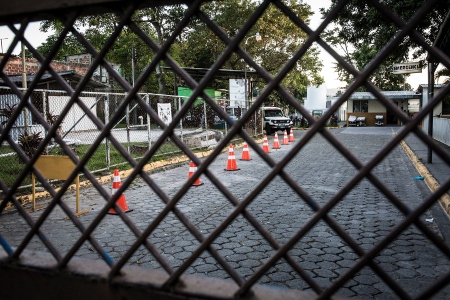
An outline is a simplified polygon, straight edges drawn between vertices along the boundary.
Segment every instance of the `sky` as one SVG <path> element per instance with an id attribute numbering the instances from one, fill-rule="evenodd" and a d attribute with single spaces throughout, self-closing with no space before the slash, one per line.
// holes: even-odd
<path id="1" fill-rule="evenodd" d="M 333 68 L 335 60 L 325 51 L 319 46 L 320 54 L 320 58 L 323 63 L 323 68 L 320 74 L 325 78 L 325 83 L 328 89 L 335 89 L 344 87 L 345 83 L 338 81 L 336 73 Z M 314 30 L 319 26 L 322 20 L 321 19 L 320 8 L 330 6 L 332 0 L 306 0 L 304 2 L 310 5 L 312 10 L 315 14 L 311 19 L 310 27 Z M 25 33 L 25 36 L 34 47 L 36 47 L 43 43 L 48 35 L 48 33 L 39 32 L 39 22 L 32 22 L 28 27 Z M 427 69 L 423 69 L 422 73 L 411 74 L 406 81 L 415 89 L 421 84 L 427 84 Z M 0 26 L 0 39 L 4 53 L 6 52 L 14 37 L 13 33 L 5 26 Z M 14 49 L 13 54 L 20 54 L 20 44 Z M 339 53 L 338 49 L 334 49 Z"/>
<path id="2" fill-rule="evenodd" d="M 340 82 L 337 78 L 337 74 L 334 70 L 333 66 L 335 61 L 330 55 L 319 46 L 318 46 L 321 53 L 320 56 L 324 66 L 321 73 L 325 80 L 325 83 L 328 89 L 334 89 L 344 87 L 346 83 Z M 331 0 L 320 0 L 312 1 L 308 0 L 304 2 L 309 4 L 312 10 L 315 14 L 311 19 L 310 25 L 311 29 L 315 30 L 319 26 L 323 20 L 321 18 L 320 8 L 327 7 L 331 5 Z M 412 74 L 407 78 L 407 82 L 411 85 L 413 89 L 417 89 L 420 84 L 427 84 L 427 69 L 423 69 L 421 73 Z M 340 53 L 338 49 L 334 48 L 337 53 Z M 405 63 L 403 62 L 397 62 L 400 63 Z"/>

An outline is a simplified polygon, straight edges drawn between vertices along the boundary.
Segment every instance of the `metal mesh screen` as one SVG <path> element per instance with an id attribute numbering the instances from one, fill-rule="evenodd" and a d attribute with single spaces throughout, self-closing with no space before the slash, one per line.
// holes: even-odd
<path id="1" fill-rule="evenodd" d="M 0 75 L 8 89 L 1 89 L 3 104 L 14 105 L 8 120 L 2 125 L 0 143 L 9 150 L 2 152 L 2 161 L 12 155 L 21 162 L 20 169 L 10 172 L 11 178 L 2 177 L 0 182 L 3 198 L 0 209 L 4 217 L 10 215 L 5 212 L 6 205 L 14 205 L 22 226 L 13 237 L 8 233 L 11 226 L 0 218 L 4 229 L 0 241 L 12 264 L 26 249 L 50 252 L 56 261 L 58 269 L 64 269 L 74 256 L 102 259 L 110 267 L 109 278 L 116 277 L 127 263 L 166 270 L 168 277 L 160 289 L 169 291 L 185 273 L 199 273 L 231 279 L 236 285 L 234 297 L 246 295 L 256 283 L 272 283 L 279 272 L 288 270 L 288 287 L 313 291 L 322 299 L 329 298 L 370 274 L 378 278 L 375 283 L 386 287 L 397 297 L 426 299 L 448 287 L 450 248 L 421 218 L 450 189 L 450 179 L 422 202 L 413 204 L 398 196 L 395 184 L 383 180 L 391 155 L 396 152 L 401 141 L 411 133 L 431 147 L 448 165 L 450 156 L 417 126 L 448 93 L 450 88 L 446 86 L 413 119 L 405 114 L 366 79 L 405 37 L 412 39 L 446 67 L 450 69 L 450 62 L 447 56 L 426 42 L 414 28 L 421 18 L 428 13 L 436 1 L 429 1 L 406 23 L 378 1 L 368 1 L 400 29 L 363 71 L 356 70 L 334 51 L 321 37 L 323 30 L 348 2 L 340 0 L 316 31 L 312 30 L 281 1 L 268 1 L 261 2 L 236 35 L 232 38 L 201 11 L 202 1 L 196 1 L 186 6 L 183 17 L 167 40 L 159 46 L 131 17 L 138 9 L 135 2 L 124 1 L 122 9 L 115 12 L 118 25 L 98 51 L 72 25 L 83 9 L 58 16 L 64 27 L 48 55 L 44 57 L 22 36 L 31 16 L 24 16 L 19 27 L 5 21 L 16 36 L 12 45 L 22 41 L 42 66 L 26 90 L 19 89 L 3 71 Z M 281 82 L 312 45 L 321 45 L 355 80 L 321 118 L 316 119 L 300 105 L 299 101 L 282 86 Z M 331 117 L 359 86 L 364 86 L 405 124 L 391 139 L 376 141 L 369 155 L 351 147 L 351 142 L 337 137 L 324 128 Z M 273 5 L 309 37 L 274 77 L 251 58 L 243 47 L 245 37 L 267 8 Z M 234 120 L 205 90 L 212 81 L 223 64 L 233 54 L 238 54 L 267 84 L 254 102 Z M 288 152 L 273 156 L 263 151 L 256 138 L 262 133 L 260 109 L 265 99 L 276 91 L 285 103 L 301 113 L 310 126 Z M 223 51 L 201 80 L 194 80 L 169 54 L 169 50 L 185 26 L 193 20 L 204 23 L 223 43 Z M 408 246 L 408 236 L 419 236 L 422 244 L 431 244 L 441 258 L 443 269 L 438 271 L 439 276 L 411 294 L 408 285 L 398 281 L 386 258 L 397 253 L 396 245 Z M 118 74 L 105 58 L 122 30 L 130 30 L 141 40 L 154 55 L 133 86 Z M 266 164 L 267 168 L 253 170 L 258 176 L 248 189 L 230 185 L 215 171 L 224 160 L 221 151 L 236 139 L 246 142 Z M 76 87 L 71 87 L 49 64 L 69 32 L 92 54 L 93 61 L 86 75 Z M 378 197 L 381 204 L 396 213 L 389 226 L 380 225 L 381 239 L 364 243 L 357 235 L 370 239 L 363 226 L 356 233 L 348 225 L 357 221 L 364 223 L 369 217 L 358 219 L 358 194 L 361 190 Z M 147 78 L 153 74 L 159 62 L 163 62 L 192 89 L 192 94 L 185 98 L 144 94 L 139 93 Z M 339 190 L 312 192 L 311 188 L 323 179 L 310 172 L 316 165 L 301 161 L 303 153 L 319 150 L 329 153 L 327 165 L 341 165 L 351 169 L 351 173 L 340 176 Z M 307 267 L 315 258 L 308 250 L 318 235 L 329 239 L 331 249 L 338 243 L 337 253 L 326 253 L 330 256 L 345 252 L 349 261 L 319 268 L 325 273 L 328 267 L 340 270 L 328 276 L 328 282 L 321 281 Z M 198 168 L 186 182 L 170 172 L 165 176 L 144 171 L 144 166 L 160 155 L 173 152 L 185 154 Z M 58 189 L 42 175 L 34 165 L 39 156 L 53 151 L 70 156 L 76 166 L 67 180 L 60 184 Z M 79 172 L 92 186 L 90 197 L 98 209 L 88 217 L 76 217 L 71 201 L 67 201 L 68 189 Z M 28 184 L 31 171 L 50 194 L 45 210 L 32 214 L 26 211 L 18 200 L 19 187 Z M 201 160 L 181 132 L 184 128 L 220 129 L 223 135 L 209 155 Z M 114 195 L 93 176 L 93 170 L 106 170 L 124 161 L 132 168 Z M 98 66 L 105 67 L 124 92 L 100 94 L 84 91 Z M 267 249 L 264 257 L 255 258 L 255 265 L 243 266 L 242 261 L 252 261 L 227 254 L 227 249 L 221 241 L 232 241 L 244 230 L 250 233 L 245 244 L 231 246 L 252 253 L 252 245 Z M 126 214 L 116 202 L 124 191 L 131 195 L 146 195 L 153 200 L 134 205 L 142 216 Z M 42 140 L 28 153 L 15 142 L 23 132 L 27 115 L 31 134 L 37 130 L 42 132 Z M 62 244 L 52 220 L 66 218 L 75 226 L 68 232 L 74 242 Z M 60 92 L 36 90 L 38 79 L 47 71 L 64 90 Z M 157 103 L 171 103 L 173 119 L 167 125 L 158 113 Z M 108 148 L 115 153 L 101 165 L 89 165 L 99 152 L 106 153 Z M 86 126 L 82 131 L 86 140 L 83 152 L 74 146 L 81 137 L 71 132 L 77 126 Z M 271 215 L 279 210 L 286 215 L 286 223 L 282 226 L 270 225 Z M 294 203 L 269 203 L 281 195 L 304 205 L 305 213 L 299 213 Z M 79 124 L 62 121 L 76 109 L 81 116 Z M 201 176 L 209 188 L 205 192 L 191 186 Z M 3 69 L 14 47 L 10 47 L 0 63 Z M 130 236 L 125 243 L 113 240 L 116 234 Z M 142 131 L 142 142 L 129 139 L 138 131 Z M 113 207 L 119 218 L 112 220 L 106 215 Z M 278 205 L 266 216 L 262 208 Z M 213 217 L 202 219 L 196 215 L 204 211 Z M 58 116 L 49 123 L 44 112 Z M 304 177 L 294 176 L 296 168 L 301 168 Z M 162 181 L 169 181 L 173 184 L 166 188 L 160 186 Z M 198 97 L 204 99 L 204 105 L 194 105 Z M 271 195 L 270 188 L 277 189 L 286 191 Z M 138 155 L 133 155 L 133 148 L 144 148 Z M 52 110 L 52 100 L 60 105 Z M 137 188 L 146 188 L 144 192 L 137 194 Z M 220 120 L 223 127 L 213 128 Z M 366 296 L 364 292 L 349 296 Z M 176 249 L 186 249 L 181 255 Z"/>

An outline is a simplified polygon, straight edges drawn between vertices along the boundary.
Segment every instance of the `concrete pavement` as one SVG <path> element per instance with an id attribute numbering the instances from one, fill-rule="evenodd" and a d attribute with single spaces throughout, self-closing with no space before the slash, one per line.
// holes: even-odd
<path id="1" fill-rule="evenodd" d="M 414 226 L 410 227 L 378 254 L 375 260 L 412 298 L 441 276 L 450 272 L 450 258 L 442 252 Z M 363 179 L 328 214 L 366 251 L 375 245 L 402 220 L 403 215 L 369 180 Z M 315 136 L 286 166 L 285 171 L 298 183 L 317 205 L 324 206 L 358 171 L 321 136 Z M 357 262 L 358 255 L 322 220 L 300 239 L 289 252 L 316 282 L 324 288 L 328 287 Z M 271 183 L 263 187 L 260 193 L 248 207 L 248 211 L 283 245 L 315 215 L 310 206 L 277 175 Z M 244 279 L 256 272 L 275 251 L 244 216 L 238 216 L 212 244 Z M 203 174 L 200 178 L 204 185 L 190 188 L 176 206 L 204 236 L 208 236 L 233 210 L 233 206 Z M 430 193 L 423 181 L 412 180 L 418 172 L 399 145 L 373 170 L 374 174 L 411 209 L 417 207 Z M 215 159 L 209 169 L 241 202 L 272 169 L 250 148 L 252 161 L 237 161 L 240 171 L 224 172 L 229 154 L 225 153 Z M 176 270 L 200 243 L 171 212 L 150 236 L 150 240 Z M 363 162 L 370 160 L 381 147 L 388 142 L 399 127 L 359 127 L 330 130 L 332 134 Z M 128 206 L 133 209 L 128 215 L 143 231 L 164 207 L 157 195 L 141 180 L 135 180 L 126 194 Z M 114 260 L 118 260 L 137 239 L 118 216 L 106 215 L 94 232 L 94 236 Z M 370 267 L 364 267 L 336 293 L 342 296 L 379 299 L 399 299 L 396 295 Z M 45 222 L 42 229 L 58 250 L 64 255 L 80 235 L 78 230 L 57 207 Z M 259 282 L 280 287 L 311 290 L 305 282 L 283 259 L 266 272 Z M 29 228 L 15 210 L 0 214 L 0 234 L 13 246 L 18 246 Z M 152 178 L 169 198 L 174 196 L 187 179 L 188 166 L 184 166 L 152 174 Z M 448 232 L 449 220 L 437 204 L 421 216 L 421 220 L 449 245 Z M 205 252 L 188 268 L 187 273 L 224 278 L 230 277 L 210 254 Z M 105 202 L 94 188 L 90 187 L 82 190 L 81 207 L 92 210 L 79 218 L 87 227 Z M 162 268 L 142 245 L 127 263 L 148 268 Z M 100 259 L 89 243 L 84 243 L 76 255 L 85 258 Z M 270 156 L 277 162 L 290 153 L 292 144 L 271 151 Z M 446 180 L 450 176 L 449 167 L 436 162 L 430 169 L 437 168 L 440 180 Z M 26 249 L 44 251 L 44 245 L 34 237 Z M 450 285 L 435 295 L 434 299 L 450 299 Z M 420 144 L 410 135 L 405 141 L 420 155 Z M 74 193 L 70 192 L 63 198 L 69 205 L 74 206 Z M 304 135 L 305 131 L 295 131 L 296 142 Z M 42 211 L 29 214 L 34 219 L 38 218 Z M 240 157 L 241 149 L 235 149 L 236 158 Z M 271 149 L 273 135 L 268 141 Z M 109 183 L 104 189 L 112 189 Z"/>

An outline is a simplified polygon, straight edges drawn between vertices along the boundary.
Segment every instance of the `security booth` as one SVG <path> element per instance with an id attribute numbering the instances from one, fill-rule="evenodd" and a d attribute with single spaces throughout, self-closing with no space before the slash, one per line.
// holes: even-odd
<path id="1" fill-rule="evenodd" d="M 370 92 L 354 92 L 347 101 L 347 114 L 346 118 L 348 127 L 349 123 L 349 118 L 354 119 L 365 119 L 365 126 L 380 126 L 390 124 L 397 125 L 401 125 L 399 120 L 395 114 L 390 110 Z M 421 98 L 421 94 L 415 91 L 383 91 L 382 94 L 393 101 L 399 109 L 410 115 L 416 111 L 409 111 L 409 108 L 415 108 L 418 102 Z"/>

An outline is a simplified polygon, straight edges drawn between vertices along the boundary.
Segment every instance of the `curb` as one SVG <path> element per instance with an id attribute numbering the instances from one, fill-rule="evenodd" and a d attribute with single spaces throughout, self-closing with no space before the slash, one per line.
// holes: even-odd
<path id="1" fill-rule="evenodd" d="M 177 157 L 165 160 L 150 163 L 145 165 L 142 169 L 145 172 L 153 171 L 158 170 L 164 170 L 181 166 L 185 162 L 190 160 L 187 155 L 183 155 Z M 30 195 L 23 195 L 16 198 L 19 203 L 23 206 L 31 202 L 32 196 Z M 96 178 L 100 184 L 105 184 L 113 180 L 114 176 L 112 173 L 111 175 L 107 175 Z M 120 171 L 119 174 L 121 178 L 127 178 L 132 173 L 134 169 L 127 169 L 129 170 Z M 206 151 L 197 153 L 196 154 L 197 157 L 202 158 L 209 156 L 214 150 L 214 149 Z M 50 194 L 48 191 L 36 192 L 36 199 L 41 198 L 49 197 Z M 91 186 L 93 184 L 88 180 L 80 182 L 80 188 L 85 187 Z M 15 208 L 15 207 L 10 201 L 5 208 L 5 210 L 11 210 Z M 75 190 L 75 184 L 71 184 L 67 189 L 67 191 Z M 237 148 L 243 147 L 243 142 L 241 142 L 232 147 Z M 221 152 L 225 152 L 228 151 L 228 146 L 225 146 Z M 254 141 L 258 143 L 262 142 L 262 138 Z M 56 187 L 55 192 L 57 192 L 61 189 Z"/>
<path id="2" fill-rule="evenodd" d="M 441 186 L 434 177 L 429 171 L 426 167 L 414 153 L 403 139 L 400 144 L 414 165 L 421 176 L 423 176 L 426 183 L 431 192 L 435 192 Z M 439 199 L 441 205 L 448 216 L 450 217 L 450 197 L 448 193 L 444 193 Z"/>

